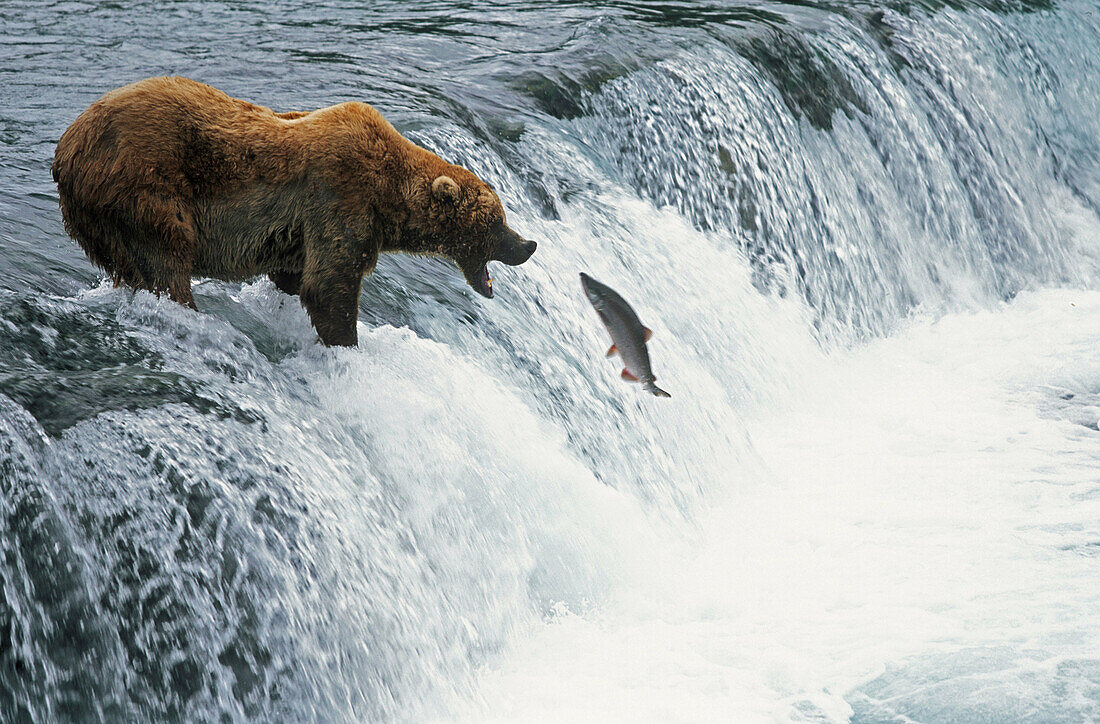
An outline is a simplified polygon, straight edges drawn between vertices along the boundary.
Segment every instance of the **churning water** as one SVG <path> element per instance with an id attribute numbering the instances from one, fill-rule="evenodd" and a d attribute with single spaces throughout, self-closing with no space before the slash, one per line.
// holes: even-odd
<path id="1" fill-rule="evenodd" d="M 574 2 L 59 2 L 7 0 L 0 9 L 0 720 L 105 720 L 454 721 L 1079 721 L 1100 719 L 1100 10 L 1094 0 L 898 0 L 722 3 Z M 417 142 L 478 172 L 500 191 L 515 229 L 541 243 L 527 265 L 497 269 L 497 299 L 477 298 L 445 262 L 389 257 L 363 287 L 359 350 L 322 350 L 299 304 L 266 282 L 196 282 L 198 312 L 106 285 L 64 233 L 49 172 L 55 140 L 80 111 L 107 89 L 155 74 L 183 74 L 283 111 L 354 99 L 371 102 Z M 602 353 L 608 342 L 576 279 L 582 269 L 623 292 L 652 329 L 655 369 L 672 400 L 655 400 L 624 384 Z"/>

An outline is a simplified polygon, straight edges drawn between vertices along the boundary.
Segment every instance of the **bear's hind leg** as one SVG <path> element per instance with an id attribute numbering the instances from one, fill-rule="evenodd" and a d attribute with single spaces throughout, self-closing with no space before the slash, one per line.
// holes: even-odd
<path id="1" fill-rule="evenodd" d="M 191 217 L 179 202 L 173 199 L 165 200 L 155 196 L 145 198 L 145 207 L 152 218 L 150 233 L 152 243 L 145 244 L 145 254 L 137 253 L 138 257 L 144 256 L 146 264 L 153 268 L 152 276 L 147 275 L 147 279 L 151 284 L 151 290 L 158 295 L 163 292 L 172 300 L 186 307 L 196 309 L 191 287 L 191 276 L 195 251 L 194 227 L 191 223 Z"/>
<path id="2" fill-rule="evenodd" d="M 185 273 L 181 275 L 177 275 L 176 279 L 168 283 L 167 292 L 170 299 L 186 307 L 197 310 L 193 297 L 191 287 L 191 282 L 189 274 Z"/>
<path id="3" fill-rule="evenodd" d="M 136 197 L 127 213 L 116 213 L 112 215 L 116 222 L 114 232 L 117 260 L 113 274 L 117 285 L 119 280 L 136 289 L 143 289 L 158 295 L 166 293 L 170 299 L 184 306 L 195 309 L 190 280 L 195 249 L 192 226 L 189 222 L 190 217 L 177 201 L 171 200 L 166 201 L 157 196 L 148 194 Z"/>
<path id="4" fill-rule="evenodd" d="M 191 265 L 189 256 L 178 254 L 163 254 L 161 245 L 170 250 L 178 248 L 179 242 L 173 238 L 174 234 L 154 234 L 141 238 L 130 238 L 130 260 L 139 273 L 139 278 L 127 282 L 132 286 L 150 291 L 159 296 L 164 293 L 173 301 L 192 309 L 196 309 L 191 288 Z"/>

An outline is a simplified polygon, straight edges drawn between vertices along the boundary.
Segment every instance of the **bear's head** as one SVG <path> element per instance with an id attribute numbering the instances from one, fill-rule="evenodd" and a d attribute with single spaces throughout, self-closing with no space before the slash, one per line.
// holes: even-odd
<path id="1" fill-rule="evenodd" d="M 525 239 L 507 225 L 502 204 L 491 187 L 466 169 L 448 165 L 444 173 L 419 179 L 409 199 L 412 203 L 405 242 L 401 245 L 408 251 L 442 256 L 453 260 L 462 271 L 468 284 L 481 295 L 490 298 L 494 295 L 487 264 L 492 260 L 515 266 L 527 261 L 536 249 L 536 242 Z"/>

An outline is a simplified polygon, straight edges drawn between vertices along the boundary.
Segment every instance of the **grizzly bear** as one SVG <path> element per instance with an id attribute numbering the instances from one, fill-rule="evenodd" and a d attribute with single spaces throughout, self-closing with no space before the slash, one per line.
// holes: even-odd
<path id="1" fill-rule="evenodd" d="M 194 308 L 190 282 L 192 275 L 240 281 L 266 273 L 284 293 L 298 294 L 323 344 L 357 345 L 358 303 L 363 276 L 374 268 L 381 252 L 405 252 L 453 259 L 471 287 L 486 298 L 493 295 L 487 264 L 491 259 L 515 266 L 528 260 L 537 246 L 508 227 L 501 202 L 491 187 L 465 168 L 453 165 L 404 138 L 372 106 L 353 101 L 310 112 L 279 112 L 231 97 L 207 85 L 178 76 L 146 79 L 107 93 L 82 113 L 59 139 L 52 168 L 66 229 L 93 262 L 108 271 L 115 284 L 152 291 Z"/>

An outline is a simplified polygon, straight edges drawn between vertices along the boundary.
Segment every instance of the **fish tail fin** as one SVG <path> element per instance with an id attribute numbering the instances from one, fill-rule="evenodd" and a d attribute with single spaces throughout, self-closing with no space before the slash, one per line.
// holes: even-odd
<path id="1" fill-rule="evenodd" d="M 658 387 L 654 383 L 650 383 L 645 389 L 655 396 L 658 397 L 671 398 L 671 394 L 664 390 Z"/>

